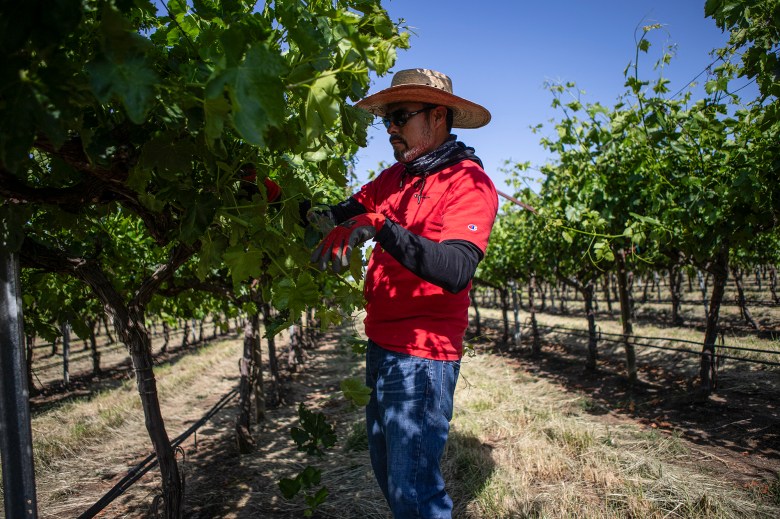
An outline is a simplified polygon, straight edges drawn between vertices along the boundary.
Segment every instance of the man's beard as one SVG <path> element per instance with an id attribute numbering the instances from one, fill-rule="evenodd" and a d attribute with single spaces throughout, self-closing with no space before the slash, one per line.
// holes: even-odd
<path id="1" fill-rule="evenodd" d="M 397 161 L 403 163 L 407 163 L 430 151 L 434 143 L 433 136 L 430 126 L 426 124 L 422 130 L 420 139 L 417 145 L 413 147 L 408 147 L 406 140 L 399 136 L 395 136 L 391 137 L 391 141 L 396 140 L 400 140 L 407 148 L 393 148 L 394 156 Z"/>

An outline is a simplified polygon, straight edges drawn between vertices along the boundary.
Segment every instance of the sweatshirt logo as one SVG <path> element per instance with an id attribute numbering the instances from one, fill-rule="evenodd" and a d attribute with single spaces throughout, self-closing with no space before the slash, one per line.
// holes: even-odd
<path id="1" fill-rule="evenodd" d="M 475 232 L 479 229 L 478 228 L 477 225 L 473 224 L 469 224 L 467 227 L 470 231 Z"/>
<path id="2" fill-rule="evenodd" d="M 421 204 L 422 200 L 430 198 L 429 196 L 425 196 L 419 193 L 417 193 L 413 195 L 417 200 L 418 205 Z"/>

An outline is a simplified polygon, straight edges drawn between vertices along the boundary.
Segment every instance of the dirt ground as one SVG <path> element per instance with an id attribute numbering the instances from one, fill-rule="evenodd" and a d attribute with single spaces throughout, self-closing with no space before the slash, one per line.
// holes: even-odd
<path id="1" fill-rule="evenodd" d="M 661 358 L 640 360 L 639 385 L 629 386 L 622 373 L 621 351 L 603 349 L 598 372 L 583 370 L 581 345 L 552 338 L 543 344 L 541 357 L 532 359 L 528 342 L 500 354 L 516 368 L 553 381 L 576 395 L 590 395 L 589 413 L 597 420 L 634 423 L 658 434 L 675 435 L 701 455 L 696 465 L 761 493 L 777 491 L 765 482 L 777 481 L 780 474 L 780 374 L 770 370 L 726 371 L 720 376 L 718 392 L 707 398 L 692 397 L 690 375 L 680 371 L 671 358 L 665 365 Z M 290 502 L 282 499 L 276 483 L 280 477 L 293 477 L 309 463 L 322 468 L 332 495 L 313 517 L 341 517 L 386 518 L 390 514 L 373 480 L 365 451 L 347 452 L 339 445 L 323 460 L 312 460 L 296 450 L 288 431 L 297 421 L 297 402 L 307 400 L 313 410 L 323 411 L 334 424 L 343 443 L 354 426 L 361 423 L 362 411 L 350 407 L 341 395 L 337 382 L 348 376 L 360 376 L 360 360 L 340 344 L 336 333 L 324 337 L 302 372 L 285 375 L 286 403 L 275 409 L 268 409 L 266 422 L 257 430 L 257 453 L 240 456 L 232 434 L 237 412 L 235 399 L 184 444 L 180 462 L 186 477 L 187 518 L 302 518 L 304 508 L 300 500 Z M 126 471 L 150 452 L 142 422 L 122 431 L 91 452 L 106 470 L 85 463 L 81 480 L 74 471 L 67 478 L 80 484 L 62 497 L 54 497 L 39 503 L 42 518 L 75 517 L 112 487 Z M 173 437 L 193 423 L 238 383 L 236 363 L 241 342 L 234 338 L 236 356 L 228 356 L 187 392 L 163 403 L 169 435 Z M 151 517 L 150 504 L 159 490 L 159 475 L 154 469 L 98 516 L 109 518 Z M 51 391 L 35 403 L 43 407 L 68 395 Z M 127 377 L 121 369 L 105 379 Z M 77 382 L 73 391 L 88 391 Z M 349 502 L 338 499 L 340 494 L 349 494 Z M 56 484 L 51 481 L 39 481 L 39 486 Z"/>

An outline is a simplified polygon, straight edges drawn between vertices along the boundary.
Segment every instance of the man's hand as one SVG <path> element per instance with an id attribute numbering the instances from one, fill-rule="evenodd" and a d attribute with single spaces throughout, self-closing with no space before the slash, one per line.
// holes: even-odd
<path id="1" fill-rule="evenodd" d="M 381 229 L 385 222 L 385 216 L 377 213 L 366 213 L 355 216 L 335 227 L 323 240 L 314 251 L 310 260 L 322 271 L 326 270 L 328 262 L 332 262 L 332 270 L 337 273 L 348 267 L 351 253 L 354 247 L 374 237 Z"/>
<path id="2" fill-rule="evenodd" d="M 325 235 L 331 232 L 335 226 L 335 220 L 329 205 L 316 205 L 307 210 L 306 217 L 307 221 L 315 228 Z"/>

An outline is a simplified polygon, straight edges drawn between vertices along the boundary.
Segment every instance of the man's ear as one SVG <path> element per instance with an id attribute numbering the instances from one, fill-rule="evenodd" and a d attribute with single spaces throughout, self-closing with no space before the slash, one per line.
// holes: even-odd
<path id="1" fill-rule="evenodd" d="M 434 123 L 436 128 L 441 126 L 446 128 L 447 107 L 443 106 L 438 106 L 432 110 L 434 118 Z"/>

